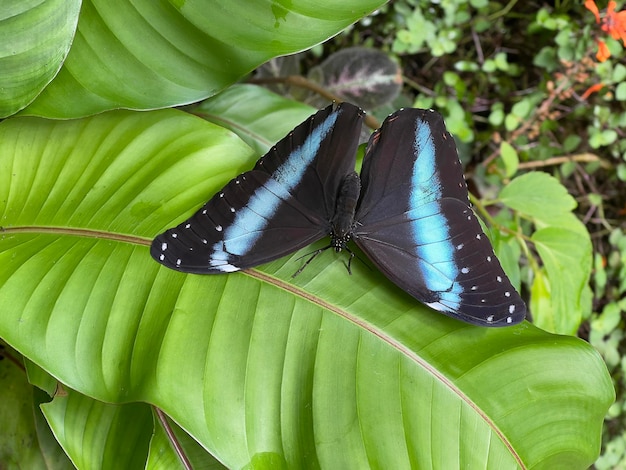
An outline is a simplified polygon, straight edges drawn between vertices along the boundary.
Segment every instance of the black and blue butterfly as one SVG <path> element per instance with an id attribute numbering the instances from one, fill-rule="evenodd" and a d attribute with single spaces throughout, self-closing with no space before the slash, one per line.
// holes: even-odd
<path id="1" fill-rule="evenodd" d="M 253 267 L 279 258 L 330 235 L 330 247 L 341 252 L 352 239 L 388 278 L 418 300 L 438 311 L 473 324 L 485 326 L 505 326 L 521 322 L 525 316 L 525 304 L 505 274 L 469 204 L 468 193 L 453 137 L 447 132 L 442 116 L 432 110 L 402 109 L 389 116 L 369 140 L 360 177 L 354 171 L 356 155 L 364 112 L 348 102 L 319 111 L 283 138 L 250 170 L 232 180 L 188 220 L 156 237 L 152 244 L 151 254 L 159 263 L 176 270 L 193 273 L 227 273 Z"/>

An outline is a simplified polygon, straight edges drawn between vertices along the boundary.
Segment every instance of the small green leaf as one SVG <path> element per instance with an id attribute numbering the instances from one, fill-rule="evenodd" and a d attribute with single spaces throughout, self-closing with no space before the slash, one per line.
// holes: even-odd
<path id="1" fill-rule="evenodd" d="M 517 117 L 510 113 L 506 115 L 505 120 L 505 126 L 506 130 L 510 132 L 516 129 L 520 125 L 522 121 Z"/>
<path id="2" fill-rule="evenodd" d="M 616 63 L 614 67 L 611 75 L 611 79 L 614 83 L 618 83 L 621 85 L 624 80 L 626 80 L 626 66 L 620 63 Z"/>
<path id="3" fill-rule="evenodd" d="M 522 99 L 522 100 L 514 104 L 511 110 L 512 114 L 522 119 L 526 118 L 530 113 L 532 109 L 532 104 L 531 100 L 527 99 Z"/>
<path id="4" fill-rule="evenodd" d="M 615 96 L 617 100 L 622 101 L 626 101 L 626 82 L 622 82 L 617 85 L 615 92 Z"/>
<path id="5" fill-rule="evenodd" d="M 517 171 L 519 164 L 519 157 L 514 147 L 506 141 L 502 141 L 500 147 L 500 154 L 504 163 L 507 177 L 512 177 Z"/>
<path id="6" fill-rule="evenodd" d="M 534 271 L 534 278 L 531 286 L 530 305 L 530 311 L 535 312 L 543 318 L 548 319 L 553 318 L 553 306 L 551 302 L 549 281 L 543 270 L 539 269 L 539 270 Z"/>
<path id="7" fill-rule="evenodd" d="M 601 194 L 591 193 L 589 193 L 588 196 L 589 203 L 594 206 L 602 206 L 603 203 Z"/>
<path id="8" fill-rule="evenodd" d="M 618 303 L 609 303 L 604 308 L 599 316 L 592 321 L 592 328 L 605 335 L 610 333 L 617 328 L 621 320 L 622 309 Z"/>
<path id="9" fill-rule="evenodd" d="M 558 65 L 558 61 L 557 54 L 553 46 L 547 46 L 542 48 L 539 52 L 535 57 L 533 62 L 537 67 L 541 67 L 545 69 L 549 72 L 554 71 Z"/>
<path id="10" fill-rule="evenodd" d="M 534 322 L 540 327 L 550 332 L 572 335 L 576 333 L 582 319 L 584 306 L 581 302 L 582 292 L 588 282 L 591 270 L 591 241 L 572 231 L 556 227 L 548 227 L 536 231 L 531 237 L 544 265 L 549 279 L 551 308 L 549 316 L 541 311 L 534 312 Z"/>
<path id="11" fill-rule="evenodd" d="M 501 125 L 504 121 L 505 115 L 502 105 L 498 104 L 493 106 L 488 118 L 490 125 L 496 127 Z"/>
<path id="12" fill-rule="evenodd" d="M 500 52 L 496 54 L 494 58 L 496 66 L 499 70 L 504 71 L 508 70 L 509 66 L 508 60 L 507 58 L 507 54 L 503 52 Z"/>
<path id="13" fill-rule="evenodd" d="M 454 67 L 457 70 L 461 72 L 475 72 L 479 70 L 479 66 L 475 62 L 467 60 L 462 60 L 455 62 Z"/>
<path id="14" fill-rule="evenodd" d="M 581 136 L 575 135 L 568 135 L 563 142 L 563 151 L 566 152 L 573 152 L 580 144 L 582 140 Z"/>
<path id="15" fill-rule="evenodd" d="M 569 195 L 565 187 L 559 183 L 557 179 L 543 172 L 532 172 L 517 177 L 504 187 L 500 194 L 500 200 L 506 205 L 529 216 L 549 223 L 553 216 L 573 210 L 576 206 L 576 202 L 573 197 Z"/>

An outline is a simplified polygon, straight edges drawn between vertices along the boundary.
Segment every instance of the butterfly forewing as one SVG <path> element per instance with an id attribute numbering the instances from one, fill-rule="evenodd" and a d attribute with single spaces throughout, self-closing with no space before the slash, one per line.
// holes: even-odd
<path id="1" fill-rule="evenodd" d="M 254 168 L 232 180 L 188 220 L 156 237 L 152 244 L 151 253 L 156 260 L 171 268 L 186 272 L 201 273 L 219 273 L 235 271 L 271 261 L 312 243 L 329 233 L 339 187 L 344 176 L 354 170 L 356 150 L 364 113 L 355 106 L 345 103 L 337 107 L 330 106 L 320 111 L 297 127 L 258 161 Z"/>
<path id="2" fill-rule="evenodd" d="M 419 300 L 439 311 L 475 324 L 490 326 L 508 325 L 522 321 L 525 315 L 525 305 L 505 274 L 469 205 L 467 190 L 453 139 L 447 131 L 440 115 L 432 111 L 405 108 L 388 117 L 381 128 L 372 135 L 366 151 L 361 177 L 363 189 L 356 216 L 356 226 L 353 235 L 356 242 L 387 277 Z"/>

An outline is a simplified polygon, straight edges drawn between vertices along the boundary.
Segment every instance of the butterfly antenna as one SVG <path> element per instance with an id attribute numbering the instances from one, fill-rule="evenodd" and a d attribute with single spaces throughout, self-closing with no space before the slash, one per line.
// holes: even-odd
<path id="1" fill-rule="evenodd" d="M 300 274 L 308 265 L 313 259 L 324 251 L 331 247 L 333 245 L 328 245 L 327 247 L 321 248 L 310 253 L 305 254 L 297 258 L 297 260 L 299 260 L 307 256 L 309 256 L 309 257 L 306 261 L 292 276 L 292 278 L 294 278 Z"/>

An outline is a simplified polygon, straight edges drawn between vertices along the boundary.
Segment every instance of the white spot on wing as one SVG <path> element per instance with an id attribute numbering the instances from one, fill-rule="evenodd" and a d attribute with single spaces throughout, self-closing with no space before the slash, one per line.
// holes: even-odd
<path id="1" fill-rule="evenodd" d="M 165 242 L 164 241 L 161 245 L 161 250 L 163 251 L 167 250 L 168 244 Z"/>

